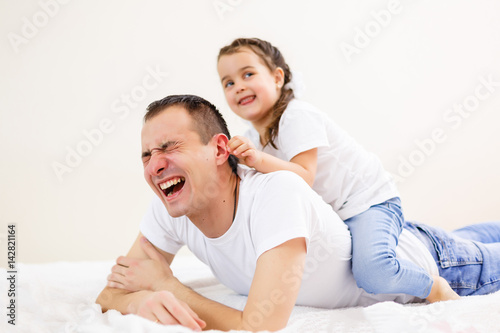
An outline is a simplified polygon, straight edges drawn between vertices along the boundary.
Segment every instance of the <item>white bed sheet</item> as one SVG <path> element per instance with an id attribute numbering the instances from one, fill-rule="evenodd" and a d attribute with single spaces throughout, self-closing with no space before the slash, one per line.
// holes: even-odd
<path id="1" fill-rule="evenodd" d="M 102 314 L 99 305 L 95 304 L 95 299 L 105 285 L 105 278 L 109 273 L 112 262 L 58 262 L 46 264 L 18 264 L 17 306 L 16 327 L 7 324 L 6 308 L 7 294 L 7 278 L 0 279 L 2 307 L 4 313 L 0 327 L 2 332 L 165 332 L 191 332 L 191 330 L 178 326 L 165 326 L 154 323 L 134 315 L 122 315 L 115 310 Z M 428 304 L 399 305 L 393 302 L 386 302 L 363 308 L 352 308 L 332 310 L 295 306 L 287 327 L 281 332 L 460 332 L 500 332 L 500 292 L 491 295 L 467 297 L 457 301 Z M 238 309 L 243 309 L 247 297 L 236 294 L 218 283 L 207 267 L 193 256 L 177 256 L 172 266 L 175 275 L 183 282 L 205 296 Z M 6 276 L 6 269 L 0 269 L 0 276 Z"/>

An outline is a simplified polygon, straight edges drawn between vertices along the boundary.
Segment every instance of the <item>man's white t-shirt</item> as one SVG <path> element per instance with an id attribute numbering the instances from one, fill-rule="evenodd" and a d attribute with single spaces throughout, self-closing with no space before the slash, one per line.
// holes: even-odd
<path id="1" fill-rule="evenodd" d="M 283 282 L 301 286 L 296 304 L 315 307 L 334 308 L 372 304 L 381 301 L 392 300 L 402 303 L 418 300 L 414 297 L 406 295 L 372 295 L 357 287 L 351 271 L 351 238 L 347 227 L 331 207 L 327 204 L 296 174 L 286 171 L 263 174 L 239 165 L 238 174 L 241 179 L 237 212 L 233 223 L 224 235 L 217 238 L 207 238 L 187 217 L 171 218 L 160 199 L 155 198 L 140 225 L 141 233 L 156 246 L 164 251 L 174 254 L 185 244 L 203 262 L 209 266 L 217 279 L 223 284 L 241 294 L 248 295 L 256 267 L 257 260 L 261 254 L 294 238 L 305 237 L 307 246 L 307 253 L 302 282 L 292 267 L 280 277 Z M 437 267 L 429 252 L 419 240 L 405 229 L 401 235 L 397 251 L 398 257 L 409 260 L 437 275 Z"/>
<path id="2" fill-rule="evenodd" d="M 318 148 L 317 170 L 313 186 L 314 190 L 323 197 L 324 201 L 330 204 L 343 220 L 347 219 L 365 211 L 373 205 L 384 202 L 400 195 L 390 174 L 385 171 L 381 162 L 376 155 L 367 151 L 356 142 L 327 115 L 306 102 L 294 99 L 289 103 L 280 120 L 278 134 L 275 140 L 276 149 L 269 145 L 263 148 L 257 132 L 252 126 L 245 134 L 255 145 L 258 149 L 288 162 L 298 154 L 311 149 Z"/>

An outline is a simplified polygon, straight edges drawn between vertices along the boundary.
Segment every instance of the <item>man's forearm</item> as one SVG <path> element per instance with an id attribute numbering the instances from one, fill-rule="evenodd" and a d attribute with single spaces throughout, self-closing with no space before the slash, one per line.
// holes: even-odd
<path id="1" fill-rule="evenodd" d="M 193 311 L 197 313 L 199 317 L 205 321 L 207 325 L 204 329 L 233 330 L 240 330 L 244 329 L 249 330 L 253 329 L 244 324 L 243 319 L 243 312 L 232 308 L 211 300 L 195 292 L 195 291 L 184 285 L 178 280 L 173 278 L 163 284 L 162 289 L 172 292 L 178 299 L 183 301 L 189 305 Z"/>
<path id="2" fill-rule="evenodd" d="M 135 292 L 130 292 L 122 289 L 112 288 L 106 287 L 99 295 L 96 301 L 96 303 L 101 305 L 103 312 L 113 309 L 118 311 L 123 314 L 127 314 L 131 313 L 130 309 L 130 305 L 135 303 L 141 300 L 152 292 L 144 290 Z"/>
<path id="3" fill-rule="evenodd" d="M 207 323 L 206 329 L 233 330 L 240 330 L 244 328 L 248 330 L 253 330 L 246 325 L 243 325 L 242 312 L 206 298 L 185 286 L 175 278 L 171 278 L 160 286 L 162 290 L 144 290 L 135 292 L 131 292 L 121 289 L 106 287 L 97 298 L 96 302 L 101 305 L 103 312 L 113 309 L 118 311 L 123 314 L 136 313 L 138 304 L 146 297 L 152 293 L 164 290 L 171 292 L 176 298 L 187 303 L 192 310 L 203 320 Z"/>

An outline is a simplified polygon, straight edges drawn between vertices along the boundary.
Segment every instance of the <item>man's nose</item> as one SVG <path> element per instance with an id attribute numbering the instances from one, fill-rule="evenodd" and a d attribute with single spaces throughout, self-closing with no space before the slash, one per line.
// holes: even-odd
<path id="1" fill-rule="evenodd" d="M 156 176 L 160 176 L 163 171 L 168 167 L 168 162 L 166 157 L 162 153 L 158 152 L 152 152 L 152 153 L 149 164 L 148 165 L 148 171 L 151 175 Z"/>

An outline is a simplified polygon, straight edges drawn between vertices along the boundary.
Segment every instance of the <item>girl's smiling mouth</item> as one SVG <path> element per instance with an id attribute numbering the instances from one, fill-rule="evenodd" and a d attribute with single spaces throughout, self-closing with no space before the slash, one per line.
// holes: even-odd
<path id="1" fill-rule="evenodd" d="M 239 100 L 238 104 L 241 105 L 245 105 L 250 103 L 254 101 L 256 96 L 254 95 L 250 95 L 252 96 L 248 96 Z"/>

